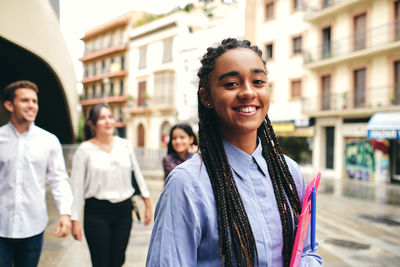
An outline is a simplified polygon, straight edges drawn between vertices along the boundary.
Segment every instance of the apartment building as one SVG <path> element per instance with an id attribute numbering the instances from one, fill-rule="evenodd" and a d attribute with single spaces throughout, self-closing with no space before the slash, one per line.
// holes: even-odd
<path id="1" fill-rule="evenodd" d="M 254 20 L 247 24 L 246 31 L 247 35 L 256 39 L 258 44 L 265 44 L 266 55 L 276 61 L 269 64 L 273 97 L 275 101 L 279 90 L 283 99 L 280 110 L 291 110 L 293 119 L 306 117 L 311 122 L 313 130 L 311 146 L 312 154 L 312 166 L 314 171 L 323 170 L 325 175 L 337 178 L 347 177 L 377 182 L 400 182 L 400 131 L 400 91 L 399 86 L 400 76 L 400 1 L 394 0 L 311 0 L 307 1 L 293 0 L 280 1 L 270 0 L 262 1 L 250 0 L 262 7 L 255 20 L 261 23 L 254 28 L 249 27 L 256 24 Z M 301 82 L 301 94 L 298 105 L 294 109 L 290 97 L 282 95 L 288 91 L 293 94 L 293 79 L 296 75 Z M 263 36 L 276 35 L 288 28 L 290 32 L 286 38 L 286 43 L 280 41 L 279 37 L 267 39 Z M 294 51 L 301 46 L 301 55 L 297 59 L 289 54 Z M 278 66 L 286 58 L 290 59 L 285 62 L 288 67 L 284 70 Z M 275 107 L 271 106 L 271 115 L 272 121 L 279 116 L 273 112 Z M 278 85 L 275 80 L 287 81 Z M 283 58 L 279 58 L 279 53 L 286 54 Z"/>
<path id="2" fill-rule="evenodd" d="M 127 101 L 129 97 L 128 84 L 129 62 L 128 58 L 129 44 L 129 31 L 135 27 L 136 21 L 147 15 L 143 12 L 132 11 L 113 19 L 88 31 L 81 39 L 85 43 L 84 56 L 79 59 L 84 64 L 84 73 L 82 82 L 83 86 L 83 91 L 80 101 L 84 115 L 87 116 L 91 108 L 95 105 L 101 103 L 107 103 L 112 108 L 114 117 L 116 121 L 116 127 L 119 136 L 126 137 L 126 129 L 125 110 Z"/>
<path id="3" fill-rule="evenodd" d="M 196 129 L 197 125 L 197 72 L 200 66 L 200 60 L 207 47 L 219 42 L 225 37 L 241 37 L 243 33 L 243 24 L 244 12 L 237 3 L 225 3 L 221 1 L 210 1 L 201 3 L 205 1 L 196 1 L 189 11 L 181 11 L 170 14 L 135 28 L 130 33 L 130 54 L 129 58 L 133 70 L 130 74 L 130 88 L 132 88 L 133 101 L 129 104 L 130 119 L 128 137 L 135 146 L 155 149 L 167 146 L 170 127 L 179 122 L 188 122 Z"/>
<path id="4" fill-rule="evenodd" d="M 304 41 L 307 37 L 308 24 L 303 21 L 304 13 L 301 1 L 282 0 L 278 1 L 272 1 L 246 0 L 245 37 L 259 46 L 263 51 L 263 56 L 267 63 L 268 76 L 270 93 L 270 108 L 268 114 L 278 139 L 285 153 L 294 159 L 303 166 L 312 166 L 312 146 L 315 132 L 313 124 L 315 120 L 311 117 L 301 113 L 302 99 L 306 93 L 309 71 L 303 67 L 303 59 Z"/>

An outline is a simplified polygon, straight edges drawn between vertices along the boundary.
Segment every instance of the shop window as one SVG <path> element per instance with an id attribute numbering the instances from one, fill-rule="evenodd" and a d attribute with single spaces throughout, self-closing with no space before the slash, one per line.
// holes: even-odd
<path id="1" fill-rule="evenodd" d="M 326 169 L 334 169 L 334 132 L 335 128 L 333 127 L 326 127 L 325 130 L 325 165 Z"/>

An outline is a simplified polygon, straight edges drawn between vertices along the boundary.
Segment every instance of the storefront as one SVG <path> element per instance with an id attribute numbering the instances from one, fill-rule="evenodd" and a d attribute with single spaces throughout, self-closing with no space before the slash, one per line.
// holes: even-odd
<path id="1" fill-rule="evenodd" d="M 393 183 L 400 183 L 400 111 L 390 111 L 388 112 L 378 112 L 373 115 L 369 121 L 367 127 L 367 137 L 371 145 L 374 149 L 375 171 L 376 181 L 383 181 Z"/>
<path id="2" fill-rule="evenodd" d="M 304 119 L 306 120 L 299 120 L 280 122 L 273 122 L 272 124 L 283 153 L 287 155 L 297 162 L 300 165 L 312 165 L 312 150 L 314 131 L 313 120 Z"/>

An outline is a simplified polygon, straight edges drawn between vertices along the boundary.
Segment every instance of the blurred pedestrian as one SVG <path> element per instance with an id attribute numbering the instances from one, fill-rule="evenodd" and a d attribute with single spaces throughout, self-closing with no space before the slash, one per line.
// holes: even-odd
<path id="1" fill-rule="evenodd" d="M 38 111 L 38 86 L 32 82 L 22 80 L 9 84 L 4 90 L 4 106 L 10 114 L 10 121 L 0 128 L 0 267 L 32 267 L 37 266 L 42 248 L 44 231 L 48 222 L 48 217 L 46 205 L 46 179 L 50 184 L 50 189 L 54 198 L 60 215 L 58 220 L 55 234 L 59 237 L 65 237 L 70 233 L 71 223 L 70 219 L 72 199 L 71 189 L 69 184 L 61 145 L 57 137 L 34 124 Z"/>
<path id="2" fill-rule="evenodd" d="M 270 101 L 267 73 L 261 50 L 246 40 L 242 41 L 230 38 L 225 40 L 216 48 L 208 48 L 201 61 L 202 65 L 198 73 L 199 80 L 198 101 L 199 125 L 199 144 L 200 152 L 178 166 L 171 172 L 156 207 L 155 222 L 152 233 L 147 259 L 147 266 L 289 266 L 301 204 L 306 184 L 297 164 L 292 160 L 282 154 L 267 114 Z M 321 257 L 311 252 L 309 239 L 306 241 L 302 257 L 302 266 L 321 266 Z"/>
<path id="3" fill-rule="evenodd" d="M 82 208 L 84 204 L 84 232 L 89 248 L 93 267 L 121 267 L 125 260 L 125 253 L 128 243 L 132 225 L 132 204 L 131 197 L 134 192 L 131 180 L 131 173 L 132 167 L 141 192 L 142 198 L 146 207 L 144 219 L 144 224 L 148 225 L 152 218 L 148 189 L 136 159 L 135 154 L 129 142 L 126 140 L 114 135 L 114 120 L 111 108 L 104 104 L 97 104 L 90 112 L 85 124 L 85 141 L 78 148 L 73 158 L 71 174 L 71 181 L 74 200 L 72 208 L 72 235 L 77 240 L 82 241 L 82 229 L 80 224 Z"/>
<path id="4" fill-rule="evenodd" d="M 198 146 L 197 148 L 198 143 L 197 138 L 193 131 L 191 126 L 187 124 L 177 124 L 171 128 L 170 133 L 168 145 L 167 155 L 163 158 L 164 180 L 166 179 L 169 174 L 175 167 L 193 156 L 193 153 L 197 152 Z"/>

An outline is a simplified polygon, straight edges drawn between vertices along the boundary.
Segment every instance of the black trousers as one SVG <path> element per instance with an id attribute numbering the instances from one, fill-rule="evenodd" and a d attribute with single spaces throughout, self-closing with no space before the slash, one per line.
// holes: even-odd
<path id="1" fill-rule="evenodd" d="M 93 267 L 121 267 L 125 260 L 125 252 L 128 244 L 132 223 L 132 203 L 130 199 L 117 203 L 112 203 L 106 200 L 100 200 L 93 198 L 85 199 L 84 216 L 84 229 L 85 235 L 89 248 Z"/>

